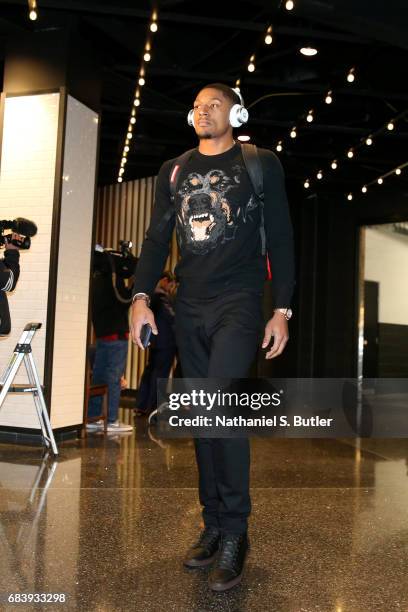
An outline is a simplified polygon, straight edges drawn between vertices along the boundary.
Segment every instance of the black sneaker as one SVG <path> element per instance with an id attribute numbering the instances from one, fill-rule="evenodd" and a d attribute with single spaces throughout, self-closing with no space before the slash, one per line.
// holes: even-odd
<path id="1" fill-rule="evenodd" d="M 209 587 L 214 591 L 225 591 L 240 583 L 243 573 L 245 561 L 249 545 L 247 534 L 226 534 L 222 536 L 218 557 L 216 563 L 209 576 Z"/>
<path id="2" fill-rule="evenodd" d="M 209 526 L 202 531 L 196 544 L 191 547 L 183 561 L 184 566 L 191 568 L 203 567 L 211 564 L 217 552 L 221 538 L 219 530 L 215 527 Z"/>

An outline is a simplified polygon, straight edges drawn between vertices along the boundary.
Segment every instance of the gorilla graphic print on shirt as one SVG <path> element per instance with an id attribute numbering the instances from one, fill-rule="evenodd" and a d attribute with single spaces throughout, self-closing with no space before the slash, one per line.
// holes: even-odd
<path id="1" fill-rule="evenodd" d="M 259 205 L 254 196 L 250 196 L 248 201 L 244 207 L 237 207 L 233 205 L 229 196 L 233 195 L 233 191 L 240 188 L 240 175 L 245 169 L 238 164 L 232 168 L 234 174 L 232 177 L 222 170 L 218 169 L 212 169 L 204 175 L 194 172 L 190 173 L 182 183 L 178 193 L 181 199 L 181 204 L 177 217 L 177 232 L 180 245 L 197 254 L 204 254 L 227 241 L 234 239 L 238 225 L 243 222 L 254 221 L 249 213 Z"/>

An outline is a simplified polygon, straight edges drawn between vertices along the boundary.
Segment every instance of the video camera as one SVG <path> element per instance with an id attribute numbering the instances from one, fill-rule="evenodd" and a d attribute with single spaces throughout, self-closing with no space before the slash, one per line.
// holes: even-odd
<path id="1" fill-rule="evenodd" d="M 37 227 L 35 223 L 25 218 L 17 218 L 14 220 L 0 220 L 0 247 L 8 243 L 10 243 L 16 246 L 20 249 L 28 250 L 31 245 L 31 238 L 37 234 Z M 11 239 L 12 233 L 16 233 L 25 237 L 23 240 Z M 4 234 L 6 229 L 10 229 L 13 231 L 9 234 Z"/>
<path id="2" fill-rule="evenodd" d="M 94 272 L 114 274 L 123 279 L 128 279 L 134 275 L 138 259 L 131 253 L 132 243 L 131 241 L 120 240 L 119 243 L 119 250 L 116 250 L 105 248 L 100 245 L 96 245 L 94 256 Z"/>

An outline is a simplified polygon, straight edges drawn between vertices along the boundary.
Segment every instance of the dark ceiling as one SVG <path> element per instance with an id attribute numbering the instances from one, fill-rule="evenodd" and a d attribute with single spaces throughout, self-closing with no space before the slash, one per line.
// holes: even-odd
<path id="1" fill-rule="evenodd" d="M 137 112 L 124 180 L 154 175 L 164 161 L 195 145 L 194 131 L 186 124 L 186 115 L 199 88 L 208 82 L 221 81 L 234 86 L 237 78 L 241 78 L 241 90 L 250 113 L 250 124 L 237 132 L 250 134 L 252 143 L 276 150 L 277 141 L 283 141 L 283 151 L 279 154 L 290 183 L 301 186 L 307 177 L 311 185 L 329 193 L 355 191 L 407 161 L 408 77 L 408 3 L 396 0 L 295 0 L 295 10 L 285 11 L 285 0 L 224 2 L 209 0 L 205 3 L 177 0 L 163 0 L 158 7 L 158 32 L 150 35 L 152 46 L 152 60 L 146 64 L 146 84 L 141 89 L 141 104 Z M 25 30 L 59 27 L 68 19 L 76 19 L 82 36 L 90 41 L 102 66 L 102 111 L 99 180 L 100 185 L 116 182 L 146 38 L 149 33 L 150 3 L 121 0 L 104 1 L 38 0 L 39 18 L 35 23 L 27 20 L 27 1 L 0 1 L 0 33 L 2 61 L 7 38 Z M 319 50 L 315 57 L 305 57 L 299 53 L 299 47 L 311 44 Z M 268 46 L 263 39 L 270 23 L 273 27 L 274 42 Z M 247 71 L 248 60 L 256 52 L 256 69 L 252 74 Z M 346 75 L 353 66 L 356 76 L 354 83 L 347 83 Z M 307 123 L 304 116 L 310 108 L 314 110 L 314 122 Z M 325 94 L 330 89 L 333 93 L 333 104 L 324 104 Z M 357 147 L 353 159 L 348 159 L 346 153 L 350 147 Z M 385 127 L 392 118 L 397 118 L 393 132 Z M 297 125 L 297 138 L 291 139 L 288 132 Z M 408 168 L 392 181 L 403 181 Z M 373 145 L 367 146 L 364 141 L 373 133 Z M 332 159 L 338 160 L 337 171 L 330 168 Z M 323 179 L 318 181 L 315 174 L 323 170 Z"/>

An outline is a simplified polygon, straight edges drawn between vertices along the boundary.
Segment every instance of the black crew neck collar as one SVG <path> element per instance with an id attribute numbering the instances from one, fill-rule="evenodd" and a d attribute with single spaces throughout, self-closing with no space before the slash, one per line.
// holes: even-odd
<path id="1" fill-rule="evenodd" d="M 229 149 L 228 150 L 218 154 L 211 155 L 207 155 L 200 152 L 197 146 L 196 153 L 201 160 L 210 160 L 208 161 L 227 159 L 232 156 L 236 153 L 240 146 L 236 141 L 233 146 Z"/>

